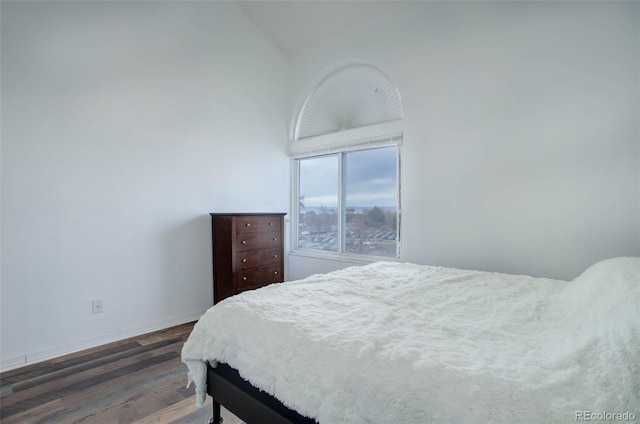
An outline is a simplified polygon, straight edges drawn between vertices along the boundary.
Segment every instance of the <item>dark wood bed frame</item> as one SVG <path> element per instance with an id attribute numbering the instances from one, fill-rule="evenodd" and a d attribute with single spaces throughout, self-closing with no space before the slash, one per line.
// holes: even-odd
<path id="1" fill-rule="evenodd" d="M 224 363 L 220 363 L 214 368 L 207 365 L 207 392 L 213 399 L 213 416 L 208 424 L 219 424 L 223 422 L 220 413 L 221 405 L 248 424 L 316 424 L 315 420 L 301 415 L 297 412 L 287 407 L 274 397 L 258 389 L 242 378 L 237 370 Z"/>

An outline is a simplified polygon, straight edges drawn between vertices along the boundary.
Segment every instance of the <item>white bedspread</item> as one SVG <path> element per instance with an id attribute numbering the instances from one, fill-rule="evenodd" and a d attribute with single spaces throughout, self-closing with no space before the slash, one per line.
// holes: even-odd
<path id="1" fill-rule="evenodd" d="M 202 402 L 205 395 L 205 361 L 228 363 L 255 386 L 279 398 L 286 405 L 323 424 L 368 423 L 402 424 L 421 423 L 545 423 L 576 422 L 576 411 L 596 413 L 632 413 L 640 420 L 640 258 L 617 258 L 597 263 L 571 282 L 520 276 L 399 263 L 381 262 L 271 286 L 225 299 L 204 314 L 184 346 L 182 356 Z"/>

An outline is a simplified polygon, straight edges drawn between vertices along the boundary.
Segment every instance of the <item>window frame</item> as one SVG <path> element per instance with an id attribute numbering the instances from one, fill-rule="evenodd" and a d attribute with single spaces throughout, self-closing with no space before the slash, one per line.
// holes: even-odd
<path id="1" fill-rule="evenodd" d="M 290 148 L 292 181 L 291 200 L 291 245 L 290 254 L 300 256 L 351 262 L 369 263 L 379 261 L 401 261 L 401 196 L 402 132 L 397 132 L 391 135 L 377 136 L 372 136 L 356 139 L 341 134 L 342 142 L 328 143 L 331 138 L 326 135 L 304 140 L 314 146 L 310 149 L 301 149 L 297 146 Z M 346 221 L 346 202 L 345 153 L 370 150 L 385 147 L 396 147 L 396 253 L 394 257 L 353 253 L 345 251 L 346 243 L 345 231 Z M 338 215 L 337 232 L 339 242 L 337 251 L 306 248 L 299 246 L 300 178 L 300 160 L 338 155 L 338 202 L 337 211 Z M 317 138 L 324 138 L 318 142 Z"/>

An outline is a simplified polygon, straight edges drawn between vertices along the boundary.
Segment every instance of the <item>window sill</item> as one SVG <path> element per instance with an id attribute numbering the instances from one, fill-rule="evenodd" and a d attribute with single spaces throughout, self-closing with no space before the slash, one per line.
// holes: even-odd
<path id="1" fill-rule="evenodd" d="M 322 251 L 310 249 L 302 249 L 298 248 L 289 252 L 289 256 L 295 256 L 344 262 L 368 264 L 369 263 L 384 261 L 399 262 L 401 258 L 392 257 L 375 256 L 333 252 L 329 251 Z"/>

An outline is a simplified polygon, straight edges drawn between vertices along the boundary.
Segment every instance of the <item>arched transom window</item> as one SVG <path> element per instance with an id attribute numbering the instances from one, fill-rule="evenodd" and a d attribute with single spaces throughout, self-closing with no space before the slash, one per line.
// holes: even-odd
<path id="1" fill-rule="evenodd" d="M 398 91 L 390 78 L 378 68 L 365 64 L 357 64 L 341 68 L 333 72 L 323 79 L 308 96 L 299 114 L 294 138 L 298 140 L 310 137 L 402 119 L 402 102 Z"/>

